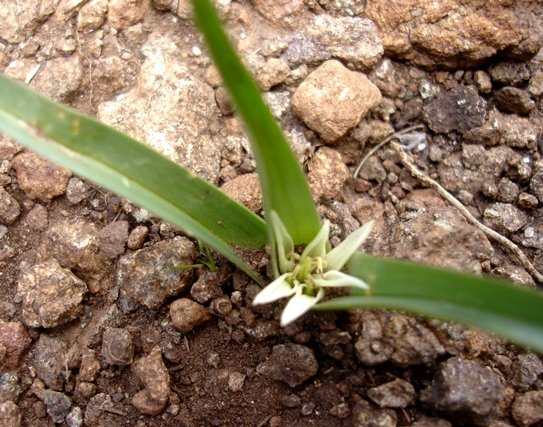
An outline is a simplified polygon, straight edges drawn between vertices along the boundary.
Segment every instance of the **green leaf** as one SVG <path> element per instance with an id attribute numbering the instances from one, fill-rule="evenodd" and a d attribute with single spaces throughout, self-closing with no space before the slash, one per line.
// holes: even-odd
<path id="1" fill-rule="evenodd" d="M 194 10 L 197 24 L 203 33 L 211 55 L 220 73 L 240 116 L 247 128 L 260 179 L 263 196 L 264 208 L 267 214 L 273 210 L 277 212 L 296 245 L 308 244 L 320 230 L 321 224 L 303 172 L 289 145 L 262 98 L 259 90 L 249 73 L 241 62 L 222 28 L 219 18 L 209 0 L 193 0 Z"/>
<path id="2" fill-rule="evenodd" d="M 256 280 L 260 278 L 231 250 L 230 245 L 259 248 L 266 244 L 266 225 L 260 218 L 213 186 L 147 147 L 124 134 L 96 121 L 38 95 L 22 84 L 8 79 L 0 74 L 0 130 L 39 154 L 116 193 L 147 209 L 167 221 L 185 230 L 215 249 Z"/>
<path id="3" fill-rule="evenodd" d="M 351 259 L 347 268 L 349 274 L 360 278 L 370 285 L 372 296 L 354 296 L 337 298 L 317 306 L 316 309 L 329 310 L 349 309 L 361 307 L 371 308 L 394 309 L 460 322 L 487 330 L 518 344 L 526 346 L 543 353 L 543 292 L 534 291 L 518 287 L 493 279 L 437 269 L 412 263 L 375 258 L 358 252 Z"/>

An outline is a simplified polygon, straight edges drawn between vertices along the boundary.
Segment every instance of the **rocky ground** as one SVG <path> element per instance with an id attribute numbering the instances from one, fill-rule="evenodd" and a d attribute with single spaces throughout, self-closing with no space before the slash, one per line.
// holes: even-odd
<path id="1" fill-rule="evenodd" d="M 279 329 L 280 304 L 254 308 L 250 303 L 259 288 L 218 257 L 218 271 L 173 271 L 171 264 L 191 263 L 200 256 L 194 241 L 141 209 L 45 161 L 6 138 L 0 137 L 0 356 L 0 426 L 275 426 L 543 426 L 543 359 L 490 336 L 457 325 L 384 312 L 310 314 L 287 328 Z M 543 107 L 543 10 L 539 1 L 321 0 L 216 0 L 231 35 L 306 169 L 321 214 L 333 222 L 335 241 L 373 218 L 377 225 L 365 248 L 370 253 L 506 278 L 534 288 L 543 269 L 543 159 L 542 117 Z M 184 0 L 0 0 L 0 70 L 36 89 L 131 134 L 215 184 L 257 212 L 262 207 L 248 141 L 190 18 L 190 5 Z M 473 225 L 434 190 L 412 177 L 392 147 L 386 144 L 367 159 L 355 179 L 351 174 L 364 155 L 391 133 L 419 124 L 397 138 L 415 163 L 457 198 L 477 219 L 518 245 L 531 264 L 521 263 L 516 255 Z M 266 269 L 265 254 L 252 258 L 256 268 Z"/>

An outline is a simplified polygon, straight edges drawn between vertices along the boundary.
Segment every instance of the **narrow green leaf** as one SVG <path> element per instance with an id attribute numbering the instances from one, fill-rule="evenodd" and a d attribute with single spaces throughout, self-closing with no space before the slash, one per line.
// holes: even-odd
<path id="1" fill-rule="evenodd" d="M 243 120 L 248 131 L 261 182 L 265 210 L 268 214 L 272 209 L 277 212 L 296 245 L 308 244 L 320 230 L 321 224 L 303 172 L 298 162 L 281 131 L 263 100 L 258 89 L 251 76 L 238 57 L 222 28 L 219 18 L 209 0 L 193 0 L 196 22 L 204 35 L 211 55 L 221 75 L 240 116 Z"/>
<path id="2" fill-rule="evenodd" d="M 327 310 L 350 309 L 360 307 L 404 310 L 413 313 L 456 321 L 484 329 L 505 338 L 543 353 L 543 292 L 534 291 L 518 287 L 493 279 L 437 269 L 412 263 L 375 258 L 358 252 L 351 259 L 347 267 L 349 274 L 360 278 L 371 286 L 371 296 L 353 296 L 334 299 L 320 305 L 315 308 Z"/>
<path id="3" fill-rule="evenodd" d="M 260 218 L 213 186 L 147 147 L 124 134 L 96 121 L 38 95 L 20 83 L 10 80 L 0 74 L 0 130 L 39 154 L 112 191 L 147 209 L 167 221 L 182 228 L 218 251 L 252 277 L 259 280 L 258 276 L 231 250 L 230 245 L 256 248 L 265 246 L 267 236 L 265 223 Z"/>

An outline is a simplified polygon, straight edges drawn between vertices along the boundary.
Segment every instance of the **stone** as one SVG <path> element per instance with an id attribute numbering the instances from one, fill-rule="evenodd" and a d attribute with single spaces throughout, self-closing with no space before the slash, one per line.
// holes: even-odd
<path id="1" fill-rule="evenodd" d="M 175 328 L 185 334 L 191 331 L 194 327 L 204 323 L 212 318 L 211 316 L 205 307 L 189 299 L 184 298 L 174 301 L 170 306 L 170 317 Z"/>
<path id="2" fill-rule="evenodd" d="M 319 5 L 327 11 L 332 12 L 345 16 L 357 16 L 362 14 L 364 10 L 365 4 L 364 0 L 320 0 Z"/>
<path id="3" fill-rule="evenodd" d="M 256 79 L 258 83 L 260 88 L 265 91 L 269 90 L 273 87 L 283 83 L 290 72 L 290 68 L 286 62 L 280 59 L 275 58 L 271 58 L 260 68 L 256 76 Z"/>
<path id="4" fill-rule="evenodd" d="M 539 129 L 537 121 L 515 115 L 504 114 L 492 109 L 489 113 L 488 118 L 482 126 L 474 127 L 463 135 L 464 139 L 468 141 L 485 145 L 492 145 L 503 144 L 511 147 L 528 148 L 535 148 L 538 138 L 538 133 Z"/>
<path id="5" fill-rule="evenodd" d="M 48 258 L 52 253 L 62 267 L 72 269 L 77 276 L 82 278 L 88 286 L 91 293 L 95 293 L 101 290 L 103 277 L 107 274 L 111 262 L 99 250 L 99 239 L 97 227 L 93 223 L 80 219 L 66 219 L 51 225 L 46 232 L 46 238 L 44 243 L 40 250 L 42 258 Z"/>
<path id="6" fill-rule="evenodd" d="M 396 427 L 398 422 L 396 413 L 391 409 L 384 409 L 376 408 L 368 402 L 360 398 L 358 398 L 352 410 L 352 415 L 353 425 L 360 426 Z"/>
<path id="7" fill-rule="evenodd" d="M 92 0 L 82 6 L 79 10 L 77 17 L 77 30 L 84 33 L 90 33 L 100 28 L 104 23 L 107 17 L 108 11 L 108 0 Z"/>
<path id="8" fill-rule="evenodd" d="M 351 65 L 357 69 L 369 69 L 377 64 L 383 54 L 383 47 L 375 26 L 373 22 L 363 17 L 336 17 L 325 14 L 321 14 L 314 17 L 312 21 L 305 25 L 301 26 L 294 37 L 290 40 L 286 51 L 283 56 L 288 63 L 294 66 L 305 64 L 317 64 L 331 58 L 337 58 Z"/>
<path id="9" fill-rule="evenodd" d="M 257 366 L 258 373 L 274 380 L 284 382 L 292 388 L 296 387 L 315 375 L 318 370 L 318 363 L 312 350 L 304 345 L 288 343 L 275 345 L 272 349 L 272 352 L 268 359 Z"/>
<path id="10" fill-rule="evenodd" d="M 248 173 L 236 177 L 226 182 L 221 186 L 221 190 L 231 197 L 247 207 L 247 208 L 256 213 L 262 209 L 262 196 L 258 174 L 254 173 Z"/>
<path id="11" fill-rule="evenodd" d="M 216 135 L 216 121 L 219 114 L 213 89 L 193 73 L 186 59 L 179 55 L 179 48 L 173 36 L 151 34 L 140 50 L 144 57 L 139 74 L 133 88 L 117 96 L 112 100 L 101 103 L 98 107 L 98 117 L 110 125 L 127 133 L 212 183 L 216 183 L 219 177 L 221 144 Z"/>
<path id="12" fill-rule="evenodd" d="M 17 401 L 23 391 L 23 388 L 21 383 L 21 379 L 19 375 L 15 370 L 10 372 L 6 372 L 0 373 L 0 403 L 8 401 Z"/>
<path id="13" fill-rule="evenodd" d="M 517 203 L 517 205 L 520 209 L 527 210 L 536 208 L 538 205 L 538 198 L 533 195 L 525 192 L 521 192 L 518 196 Z"/>
<path id="14" fill-rule="evenodd" d="M 151 415 L 157 415 L 165 409 L 170 393 L 170 378 L 167 369 L 162 360 L 162 352 L 160 346 L 155 346 L 149 355 L 138 359 L 134 364 L 133 369 L 134 373 L 143 384 L 144 389 L 138 392 L 132 399 L 132 403 L 140 413 Z"/>
<path id="15" fill-rule="evenodd" d="M 527 90 L 532 96 L 537 97 L 541 96 L 543 93 L 543 70 L 538 70 L 540 71 L 536 71 L 530 80 Z"/>
<path id="16" fill-rule="evenodd" d="M 527 91 L 512 87 L 504 87 L 494 92 L 493 96 L 497 106 L 501 111 L 509 113 L 514 113 L 522 115 L 526 115 L 536 108 L 536 103 L 531 98 Z"/>
<path id="17" fill-rule="evenodd" d="M 98 233 L 100 251 L 109 258 L 113 259 L 125 252 L 125 246 L 129 236 L 128 231 L 129 225 L 127 221 L 116 221 L 109 224 Z"/>
<path id="18" fill-rule="evenodd" d="M 63 393 L 51 390 L 45 390 L 43 397 L 43 402 L 46 406 L 48 414 L 55 423 L 59 424 L 63 422 L 68 414 L 72 404 L 71 400 L 68 396 Z"/>
<path id="19" fill-rule="evenodd" d="M 112 365 L 123 366 L 132 364 L 134 355 L 134 346 L 131 335 L 125 328 L 115 328 L 109 327 L 104 330 L 102 338 L 102 344 L 101 355 L 108 364 Z"/>
<path id="20" fill-rule="evenodd" d="M 169 0 L 154 0 L 155 6 L 158 2 L 163 3 L 169 3 L 169 9 L 182 19 L 192 19 L 192 4 L 191 0 L 177 0 L 173 1 Z M 226 19 L 230 11 L 231 4 L 231 0 L 211 0 L 217 10 L 218 14 L 221 19 Z M 166 9 L 166 4 L 162 4 L 162 10 Z"/>
<path id="21" fill-rule="evenodd" d="M 518 356 L 511 366 L 510 375 L 510 381 L 518 390 L 527 391 L 535 383 L 543 372 L 543 363 L 537 355 L 533 353 L 526 353 Z"/>
<path id="22" fill-rule="evenodd" d="M 235 108 L 231 100 L 227 90 L 223 87 L 220 87 L 215 90 L 215 98 L 217 105 L 224 116 L 227 116 L 233 114 L 235 110 Z"/>
<path id="23" fill-rule="evenodd" d="M 535 424 L 543 419 L 543 391 L 530 391 L 526 393 L 518 395 L 513 403 L 511 413 L 514 420 L 521 426 L 530 426 Z"/>
<path id="24" fill-rule="evenodd" d="M 8 322 L 0 321 L 0 345 L 3 346 L 5 352 L 0 364 L 3 370 L 10 370 L 15 369 L 19 366 L 21 358 L 31 344 L 32 341 L 24 325 L 20 322 Z"/>
<path id="25" fill-rule="evenodd" d="M 10 43 L 16 44 L 21 42 L 32 34 L 37 29 L 39 25 L 55 12 L 56 2 L 53 0 L 48 0 L 38 3 L 32 0 L 23 0 L 17 4 L 18 8 L 13 8 L 10 0 L 0 0 L 0 20 L 3 24 L 0 28 L 0 38 Z"/>
<path id="26" fill-rule="evenodd" d="M 111 398 L 108 394 L 104 393 L 98 393 L 90 398 L 90 399 L 86 406 L 84 414 L 84 425 L 89 427 L 109 424 L 103 418 L 105 413 L 103 408 L 112 408 L 114 405 Z"/>
<path id="27" fill-rule="evenodd" d="M 93 350 L 85 349 L 82 353 L 81 359 L 81 363 L 79 369 L 79 373 L 78 375 L 79 381 L 86 382 L 94 382 L 101 369 L 101 365 L 97 359 Z"/>
<path id="28" fill-rule="evenodd" d="M 22 150 L 22 146 L 16 143 L 12 140 L 7 137 L 7 136 L 0 134 L 0 159 L 5 160 L 12 160 L 16 154 Z"/>
<path id="29" fill-rule="evenodd" d="M 235 371 L 228 373 L 228 387 L 230 391 L 234 392 L 238 392 L 242 390 L 246 376 L 245 374 Z"/>
<path id="30" fill-rule="evenodd" d="M 142 20 L 149 6 L 149 0 L 109 0 L 108 22 L 115 30 L 126 30 L 126 29 Z"/>
<path id="31" fill-rule="evenodd" d="M 127 243 L 127 247 L 132 250 L 137 250 L 141 248 L 143 244 L 149 233 L 147 226 L 139 225 L 133 229 L 130 233 L 128 237 Z"/>
<path id="32" fill-rule="evenodd" d="M 80 59 L 76 54 L 67 58 L 63 57 L 52 59 L 43 63 L 30 83 L 31 87 L 59 102 L 67 102 L 79 89 L 83 81 L 83 75 L 84 71 Z"/>
<path id="33" fill-rule="evenodd" d="M 52 328 L 69 322 L 77 318 L 83 310 L 82 302 L 87 292 L 87 287 L 85 283 L 68 270 L 61 267 L 57 260 L 53 259 L 33 266 L 24 272 L 18 281 L 17 291 L 22 300 L 22 317 L 25 324 L 31 327 L 37 327 Z"/>
<path id="34" fill-rule="evenodd" d="M 18 406 L 14 402 L 10 401 L 0 403 L 0 427 L 21 427 L 22 415 Z"/>
<path id="35" fill-rule="evenodd" d="M 21 189 L 25 192 L 26 196 L 32 199 L 39 199 L 48 202 L 54 197 L 64 194 L 71 174 L 68 170 L 57 166 L 44 159 L 32 152 L 26 152 L 17 156 L 13 160 L 13 166 L 17 175 L 17 180 Z"/>
<path id="36" fill-rule="evenodd" d="M 222 286 L 228 281 L 229 275 L 228 271 L 220 268 L 218 271 L 214 272 L 207 270 L 200 272 L 197 281 L 192 285 L 190 293 L 192 299 L 201 304 L 204 304 L 215 298 L 223 296 Z"/>
<path id="37" fill-rule="evenodd" d="M 369 398 L 381 408 L 387 407 L 388 408 L 404 408 L 414 403 L 417 395 L 413 386 L 408 382 L 399 378 L 395 380 L 378 386 L 370 388 L 367 393 Z"/>
<path id="38" fill-rule="evenodd" d="M 441 133 L 447 133 L 453 131 L 457 131 L 463 133 L 474 127 L 480 126 L 485 122 L 486 116 L 486 101 L 478 95 L 477 90 L 471 86 L 466 87 L 460 86 L 444 93 L 428 103 L 423 109 L 423 117 L 427 124 L 434 132 Z"/>
<path id="39" fill-rule="evenodd" d="M 366 114 L 380 103 L 381 95 L 379 90 L 364 74 L 348 70 L 339 61 L 331 60 L 324 63 L 307 77 L 298 87 L 293 95 L 291 103 L 293 111 L 311 128 L 317 132 L 325 142 L 334 142 L 342 136 L 349 130 L 355 127 Z"/>
<path id="40" fill-rule="evenodd" d="M 478 89 L 481 93 L 486 94 L 490 93 L 492 89 L 492 84 L 490 76 L 484 71 L 480 70 L 479 70 L 474 73 L 474 81 Z"/>
<path id="41" fill-rule="evenodd" d="M 504 61 L 493 65 L 488 69 L 492 80 L 506 86 L 518 86 L 530 79 L 530 70 L 525 62 L 511 61 Z"/>
<path id="42" fill-rule="evenodd" d="M 90 188 L 85 182 L 78 178 L 71 177 L 66 188 L 66 196 L 70 203 L 76 204 L 82 201 L 88 197 L 90 192 Z"/>
<path id="43" fill-rule="evenodd" d="M 453 427 L 451 423 L 449 421 L 442 419 L 434 417 L 431 417 L 423 416 L 413 423 L 410 427 Z"/>
<path id="44" fill-rule="evenodd" d="M 29 227 L 34 230 L 38 231 L 42 231 L 46 229 L 48 225 L 48 212 L 46 208 L 40 204 L 36 204 L 28 213 L 26 217 L 26 221 Z"/>
<path id="45" fill-rule="evenodd" d="M 256 10 L 268 20 L 272 23 L 284 28 L 296 28 L 300 23 L 300 21 L 303 17 L 306 10 L 303 0 L 279 0 L 272 2 L 265 0 L 255 0 L 253 4 Z"/>
<path id="46" fill-rule="evenodd" d="M 359 318 L 363 329 L 356 334 L 359 336 L 355 344 L 356 356 L 363 366 L 375 366 L 389 361 L 398 366 L 403 367 L 432 363 L 446 351 L 431 330 L 421 322 L 407 316 L 393 313 L 379 312 L 362 312 Z"/>
<path id="47" fill-rule="evenodd" d="M 421 392 L 420 400 L 433 409 L 444 411 L 450 414 L 469 416 L 490 416 L 496 409 L 505 392 L 498 375 L 484 365 L 478 360 L 467 360 L 457 357 L 452 357 L 445 362 L 441 364 L 431 384 Z"/>
<path id="48" fill-rule="evenodd" d="M 39 379 L 43 381 L 48 387 L 54 390 L 61 390 L 64 382 L 66 381 L 68 376 L 66 354 L 67 356 L 67 347 L 65 342 L 58 338 L 54 338 L 42 333 L 39 338 L 35 348 L 33 362 Z"/>
<path id="49" fill-rule="evenodd" d="M 192 282 L 192 270 L 178 271 L 171 267 L 179 265 L 192 265 L 196 254 L 195 245 L 185 237 L 176 237 L 170 240 L 164 240 L 130 254 L 122 256 L 118 261 L 116 275 L 118 284 L 130 299 L 144 305 L 149 308 L 158 308 L 167 298 L 177 295 L 189 286 Z"/>
<path id="50" fill-rule="evenodd" d="M 527 224 L 528 218 L 526 214 L 515 206 L 511 204 L 503 203 L 494 203 L 485 209 L 483 213 L 484 224 L 500 233 L 505 234 L 513 233 L 517 231 Z"/>
<path id="51" fill-rule="evenodd" d="M 432 0 L 377 0 L 368 3 L 364 14 L 375 23 L 379 31 L 387 56 L 396 56 L 426 67 L 447 67 L 453 69 L 476 66 L 498 53 L 506 52 L 510 58 L 526 58 L 535 55 L 542 45 L 541 32 L 543 18 L 538 3 L 492 2 L 478 3 L 449 0 L 437 3 Z"/>
<path id="52" fill-rule="evenodd" d="M 364 164 L 359 173 L 360 177 L 366 180 L 371 181 L 383 182 L 387 178 L 387 173 L 383 166 L 381 160 L 376 156 L 370 156 Z"/>
<path id="53" fill-rule="evenodd" d="M 66 423 L 68 427 L 81 427 L 83 424 L 83 412 L 81 408 L 76 406 L 72 407 L 65 419 Z"/>
<path id="54" fill-rule="evenodd" d="M 0 187 L 0 223 L 5 225 L 9 225 L 15 222 L 20 214 L 20 206 L 18 202 L 2 187 Z"/>
<path id="55" fill-rule="evenodd" d="M 350 177 L 350 172 L 337 151 L 327 147 L 321 147 L 313 156 L 308 164 L 308 183 L 311 191 L 315 199 L 321 201 L 338 199 L 342 189 L 346 182 Z"/>

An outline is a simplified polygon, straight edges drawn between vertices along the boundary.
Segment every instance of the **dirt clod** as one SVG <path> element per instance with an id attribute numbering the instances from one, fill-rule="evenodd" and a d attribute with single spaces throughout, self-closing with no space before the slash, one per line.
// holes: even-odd
<path id="1" fill-rule="evenodd" d="M 175 237 L 174 239 L 159 242 L 153 245 L 121 257 L 117 265 L 117 282 L 122 290 L 124 290 L 129 298 L 150 308 L 157 308 L 169 297 L 176 295 L 189 286 L 192 280 L 192 270 L 178 271 L 174 267 L 193 264 L 195 254 L 195 247 L 193 243 L 184 237 Z"/>
<path id="2" fill-rule="evenodd" d="M 144 386 L 144 389 L 138 392 L 132 399 L 132 403 L 138 411 L 145 414 L 154 415 L 162 412 L 166 406 L 170 392 L 170 378 L 167 370 L 162 360 L 162 352 L 160 347 L 155 347 L 150 354 L 137 360 L 134 364 L 133 369 L 135 374 L 140 380 Z"/>
<path id="3" fill-rule="evenodd" d="M 61 267 L 57 260 L 50 260 L 32 267 L 19 279 L 17 291 L 23 301 L 23 321 L 29 326 L 51 328 L 68 322 L 78 317 L 83 309 L 82 303 L 87 290 L 86 284 L 68 270 Z"/>
<path id="4" fill-rule="evenodd" d="M 189 299 L 183 298 L 185 299 L 179 299 L 173 302 L 170 306 L 170 315 L 173 324 L 177 329 L 183 333 L 186 333 L 190 331 L 195 327 L 209 320 L 211 317 L 210 313 L 201 305 Z"/>
<path id="5" fill-rule="evenodd" d="M 133 362 L 134 352 L 134 347 L 131 334 L 126 329 L 120 328 L 106 328 L 103 334 L 101 355 L 107 363 L 114 365 L 129 365 Z"/>
<path id="6" fill-rule="evenodd" d="M 19 185 L 29 198 L 33 199 L 37 198 L 45 201 L 49 201 L 54 197 L 65 193 L 66 189 L 71 173 L 67 170 L 57 166 L 30 152 L 26 152 L 17 156 L 13 159 L 13 166 L 17 174 L 17 178 Z"/>
<path id="7" fill-rule="evenodd" d="M 285 382 L 291 387 L 295 387 L 299 385 L 316 374 L 318 370 L 318 363 L 312 350 L 306 346 L 295 344 L 281 344 L 273 347 L 272 352 L 268 359 L 257 367 L 257 372 L 274 380 Z"/>

